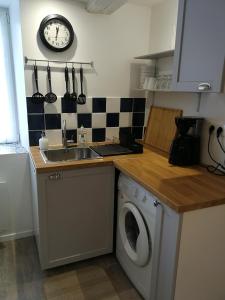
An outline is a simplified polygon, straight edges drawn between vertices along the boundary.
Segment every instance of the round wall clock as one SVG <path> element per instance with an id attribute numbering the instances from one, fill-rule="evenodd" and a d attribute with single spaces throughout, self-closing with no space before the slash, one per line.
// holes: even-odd
<path id="1" fill-rule="evenodd" d="M 39 34 L 42 41 L 45 46 L 49 49 L 57 52 L 61 52 L 66 50 L 72 45 L 74 38 L 74 33 L 73 28 L 70 22 L 64 17 L 60 15 L 56 14 L 52 14 L 45 17 L 42 21 L 39 28 Z"/>

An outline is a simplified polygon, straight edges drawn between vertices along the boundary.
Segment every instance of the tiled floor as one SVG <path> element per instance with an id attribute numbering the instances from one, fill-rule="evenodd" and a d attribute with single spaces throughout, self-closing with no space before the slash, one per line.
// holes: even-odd
<path id="1" fill-rule="evenodd" d="M 35 243 L 33 238 L 27 238 L 0 244 L 0 300 L 104 300 L 140 300 L 142 299 L 133 287 L 120 267 L 113 255 L 109 255 L 82 262 L 76 263 L 46 271 L 41 271 L 38 259 Z"/>

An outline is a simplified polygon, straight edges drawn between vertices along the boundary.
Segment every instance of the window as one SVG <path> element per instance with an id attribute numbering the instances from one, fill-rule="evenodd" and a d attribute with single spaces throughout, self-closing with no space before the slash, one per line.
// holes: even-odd
<path id="1" fill-rule="evenodd" d="M 0 8 L 0 143 L 14 143 L 18 142 L 18 126 L 16 103 L 15 89 L 15 85 L 13 71 L 12 53 L 11 44 L 11 38 L 9 24 L 9 18 L 7 9 Z"/>

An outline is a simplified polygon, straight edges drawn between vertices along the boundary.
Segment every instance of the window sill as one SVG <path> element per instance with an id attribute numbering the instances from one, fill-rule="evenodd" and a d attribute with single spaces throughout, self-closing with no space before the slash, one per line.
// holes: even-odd
<path id="1" fill-rule="evenodd" d="M 16 154 L 21 153 L 27 153 L 26 149 L 20 145 L 18 144 L 0 144 L 0 155 Z"/>

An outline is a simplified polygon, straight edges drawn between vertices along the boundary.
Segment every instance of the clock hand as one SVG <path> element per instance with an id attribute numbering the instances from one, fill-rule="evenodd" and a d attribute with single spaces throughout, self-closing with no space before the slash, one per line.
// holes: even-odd
<path id="1" fill-rule="evenodd" d="M 59 29 L 59 27 L 56 27 L 56 35 L 55 39 L 57 40 Z"/>

